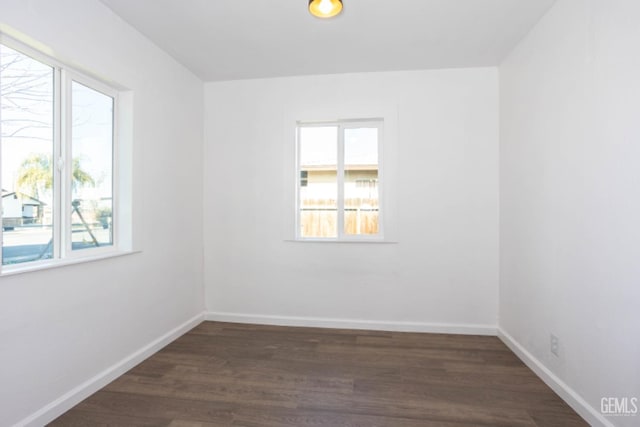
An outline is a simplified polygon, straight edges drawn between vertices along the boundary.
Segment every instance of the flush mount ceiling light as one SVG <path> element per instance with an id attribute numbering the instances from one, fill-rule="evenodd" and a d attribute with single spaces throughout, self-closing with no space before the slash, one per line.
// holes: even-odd
<path id="1" fill-rule="evenodd" d="M 313 15 L 320 18 L 330 18 L 340 14 L 343 8 L 342 0 L 309 0 L 309 12 Z"/>

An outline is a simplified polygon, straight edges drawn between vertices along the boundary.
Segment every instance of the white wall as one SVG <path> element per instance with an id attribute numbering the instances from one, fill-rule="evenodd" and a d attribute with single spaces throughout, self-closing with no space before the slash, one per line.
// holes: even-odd
<path id="1" fill-rule="evenodd" d="M 500 67 L 501 113 L 501 229 L 500 326 L 534 357 L 590 404 L 595 412 L 599 412 L 601 397 L 640 397 L 640 139 L 640 24 L 640 2 L 633 0 L 560 0 Z M 552 356 L 549 349 L 550 332 L 560 338 L 560 358 Z M 610 418 L 615 425 L 626 426 L 638 425 L 638 417 Z"/>
<path id="2" fill-rule="evenodd" d="M 204 221 L 206 305 L 211 318 L 282 323 L 430 330 L 452 327 L 465 332 L 491 332 L 497 325 L 498 232 L 498 85 L 496 68 L 336 75 L 209 83 L 205 85 L 205 217 Z M 395 163 L 402 166 L 394 173 L 393 198 L 397 244 L 302 243 L 287 241 L 282 222 L 295 209 L 287 203 L 293 193 L 293 133 L 288 125 L 292 119 L 313 119 L 309 111 L 322 111 L 323 118 L 334 109 L 338 118 L 361 117 L 363 111 L 386 111 L 396 127 L 394 142 Z"/>
<path id="3" fill-rule="evenodd" d="M 97 0 L 0 0 L 0 30 L 11 34 L 24 33 L 59 58 L 132 89 L 134 100 L 134 192 L 135 240 L 142 253 L 91 263 L 0 278 L 0 425 L 5 426 L 16 423 L 200 313 L 203 309 L 201 213 L 202 165 L 202 82 L 132 29 Z M 189 204 L 188 209 L 175 209 L 178 200 Z"/>
<path id="4" fill-rule="evenodd" d="M 497 322 L 499 299 L 502 330 L 598 410 L 601 396 L 640 396 L 640 296 L 639 155 L 640 59 L 638 55 L 640 4 L 631 0 L 560 0 L 500 68 L 500 108 L 498 104 L 498 72 L 492 68 L 301 77 L 205 84 L 205 143 L 202 155 L 202 83 L 95 0 L 0 0 L 0 31 L 26 34 L 61 59 L 134 90 L 134 180 L 136 239 L 143 252 L 116 259 L 0 278 L 0 426 L 16 423 L 203 311 L 202 244 L 207 308 L 213 318 L 406 329 L 490 332 Z M 393 115 L 395 166 L 393 196 L 396 227 L 393 244 L 314 244 L 286 241 L 282 225 L 290 214 L 287 180 L 292 140 L 286 121 L 299 114 L 339 108 L 342 115 L 371 108 Z M 549 354 L 549 333 L 560 337 L 560 359 Z M 498 220 L 500 215 L 500 294 L 498 299 Z M 634 425 L 635 418 L 616 418 L 616 425 Z M 175 200 L 185 200 L 190 209 L 175 209 Z M 498 114 L 500 118 L 500 168 L 498 164 Z"/>

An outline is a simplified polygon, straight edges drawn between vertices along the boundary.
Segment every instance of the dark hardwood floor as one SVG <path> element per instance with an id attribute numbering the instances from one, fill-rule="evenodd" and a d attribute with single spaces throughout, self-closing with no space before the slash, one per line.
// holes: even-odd
<path id="1" fill-rule="evenodd" d="M 204 322 L 191 331 L 55 420 L 52 426 L 160 426 L 183 427 L 233 426 L 398 427 L 429 426 L 447 427 L 480 426 L 530 427 L 541 426 L 587 426 L 584 421 L 531 371 L 496 337 L 381 332 L 283 327 Z"/>

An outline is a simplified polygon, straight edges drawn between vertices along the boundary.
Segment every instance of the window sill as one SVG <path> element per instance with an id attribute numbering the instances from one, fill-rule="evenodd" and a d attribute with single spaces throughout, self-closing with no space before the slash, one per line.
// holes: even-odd
<path id="1" fill-rule="evenodd" d="M 142 252 L 139 250 L 131 250 L 129 251 L 116 251 L 83 257 L 52 260 L 28 264 L 22 265 L 16 265 L 4 266 L 0 273 L 0 277 L 10 276 L 37 271 L 45 270 L 67 266 L 92 262 L 112 258 L 120 257 Z"/>

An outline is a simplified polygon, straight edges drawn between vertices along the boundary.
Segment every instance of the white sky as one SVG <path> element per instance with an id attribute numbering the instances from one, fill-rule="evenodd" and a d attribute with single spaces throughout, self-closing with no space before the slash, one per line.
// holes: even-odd
<path id="1" fill-rule="evenodd" d="M 323 126 L 311 127 L 305 126 L 300 128 L 300 159 L 301 165 L 313 166 L 322 165 L 337 165 L 338 135 L 338 126 Z M 345 129 L 344 142 L 345 165 L 372 165 L 378 163 L 378 128 L 354 128 L 352 129 Z"/>

